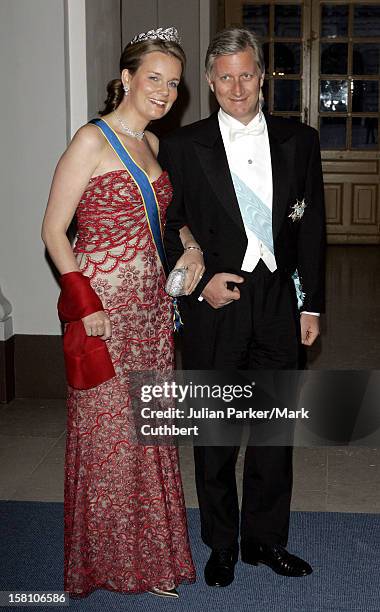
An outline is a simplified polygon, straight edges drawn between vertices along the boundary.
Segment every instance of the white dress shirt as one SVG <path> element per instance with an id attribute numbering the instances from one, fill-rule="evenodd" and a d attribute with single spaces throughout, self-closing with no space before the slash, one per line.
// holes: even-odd
<path id="1" fill-rule="evenodd" d="M 218 115 L 219 124 L 230 170 L 240 178 L 262 201 L 271 212 L 273 195 L 272 171 L 269 140 L 265 117 L 260 111 L 246 126 L 220 109 Z M 270 271 L 274 272 L 277 268 L 275 256 L 255 234 L 253 230 L 244 225 L 248 241 L 246 252 L 241 267 L 243 271 L 252 272 L 261 258 Z"/>
<path id="2" fill-rule="evenodd" d="M 218 115 L 218 121 L 230 170 L 240 178 L 262 201 L 272 212 L 273 200 L 273 189 L 272 170 L 269 139 L 267 127 L 264 114 L 260 111 L 246 126 L 220 109 Z M 241 267 L 243 271 L 252 272 L 261 258 L 270 271 L 274 272 L 277 268 L 275 256 L 255 234 L 251 229 L 244 225 L 248 241 L 246 252 Z M 319 315 L 319 313 L 302 311 L 306 314 Z M 203 300 L 202 294 L 198 299 Z"/>

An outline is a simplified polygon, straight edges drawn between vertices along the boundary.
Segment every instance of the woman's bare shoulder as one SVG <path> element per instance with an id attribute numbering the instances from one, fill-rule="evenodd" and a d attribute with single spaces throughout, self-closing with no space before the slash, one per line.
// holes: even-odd
<path id="1" fill-rule="evenodd" d="M 78 129 L 72 140 L 72 144 L 74 144 L 84 149 L 90 149 L 94 151 L 98 150 L 100 152 L 104 147 L 105 143 L 105 139 L 101 132 L 95 125 L 91 124 L 87 124 Z"/>

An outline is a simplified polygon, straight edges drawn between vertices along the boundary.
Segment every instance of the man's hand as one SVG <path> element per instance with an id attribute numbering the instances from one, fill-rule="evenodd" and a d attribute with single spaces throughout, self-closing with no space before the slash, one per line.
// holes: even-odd
<path id="1" fill-rule="evenodd" d="M 320 332 L 320 328 L 319 317 L 311 314 L 301 313 L 300 323 L 301 325 L 301 343 L 307 346 L 311 346 L 314 342 L 318 336 Z"/>
<path id="2" fill-rule="evenodd" d="M 221 308 L 234 301 L 240 299 L 240 290 L 236 287 L 232 290 L 227 289 L 227 282 L 232 282 L 238 284 L 244 282 L 244 278 L 241 277 L 234 274 L 226 273 L 216 273 L 202 291 L 202 295 L 207 302 L 215 309 Z"/>

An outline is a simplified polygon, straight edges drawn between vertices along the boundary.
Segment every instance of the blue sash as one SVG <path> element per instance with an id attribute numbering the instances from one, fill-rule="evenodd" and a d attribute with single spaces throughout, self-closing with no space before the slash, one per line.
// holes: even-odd
<path id="1" fill-rule="evenodd" d="M 272 212 L 258 196 L 245 183 L 239 176 L 232 172 L 231 173 L 236 195 L 244 224 L 254 233 L 259 240 L 261 240 L 271 253 L 274 254 L 274 250 L 272 228 Z M 295 285 L 298 307 L 301 310 L 305 298 L 305 294 L 302 289 L 301 280 L 299 276 L 297 268 L 292 276 Z"/>
<path id="2" fill-rule="evenodd" d="M 231 173 L 236 195 L 244 224 L 254 233 L 259 240 L 261 240 L 271 253 L 274 254 L 272 227 L 272 212 L 268 207 L 253 190 L 252 191 L 239 176 L 232 172 Z"/>
<path id="3" fill-rule="evenodd" d="M 94 119 L 89 122 L 97 126 L 102 132 L 112 148 L 118 156 L 120 160 L 127 170 L 134 181 L 139 190 L 145 210 L 149 228 L 164 270 L 167 275 L 168 267 L 163 244 L 162 231 L 159 208 L 155 193 L 151 183 L 145 171 L 135 162 L 114 130 L 109 126 L 107 122 L 101 119 Z"/>

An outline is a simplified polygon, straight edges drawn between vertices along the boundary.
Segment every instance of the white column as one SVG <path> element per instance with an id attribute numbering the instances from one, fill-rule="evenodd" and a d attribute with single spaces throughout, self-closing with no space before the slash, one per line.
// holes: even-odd
<path id="1" fill-rule="evenodd" d="M 87 73 L 86 58 L 86 4 L 85 0 L 64 0 L 65 4 L 65 30 L 66 46 L 65 44 L 66 60 L 67 106 L 67 137 L 69 141 L 80 126 L 86 123 L 88 119 Z"/>
<path id="2" fill-rule="evenodd" d="M 9 301 L 3 294 L 0 286 L 0 341 L 4 341 L 9 339 L 13 334 L 13 330 L 12 317 L 10 316 L 12 311 L 12 307 Z"/>

